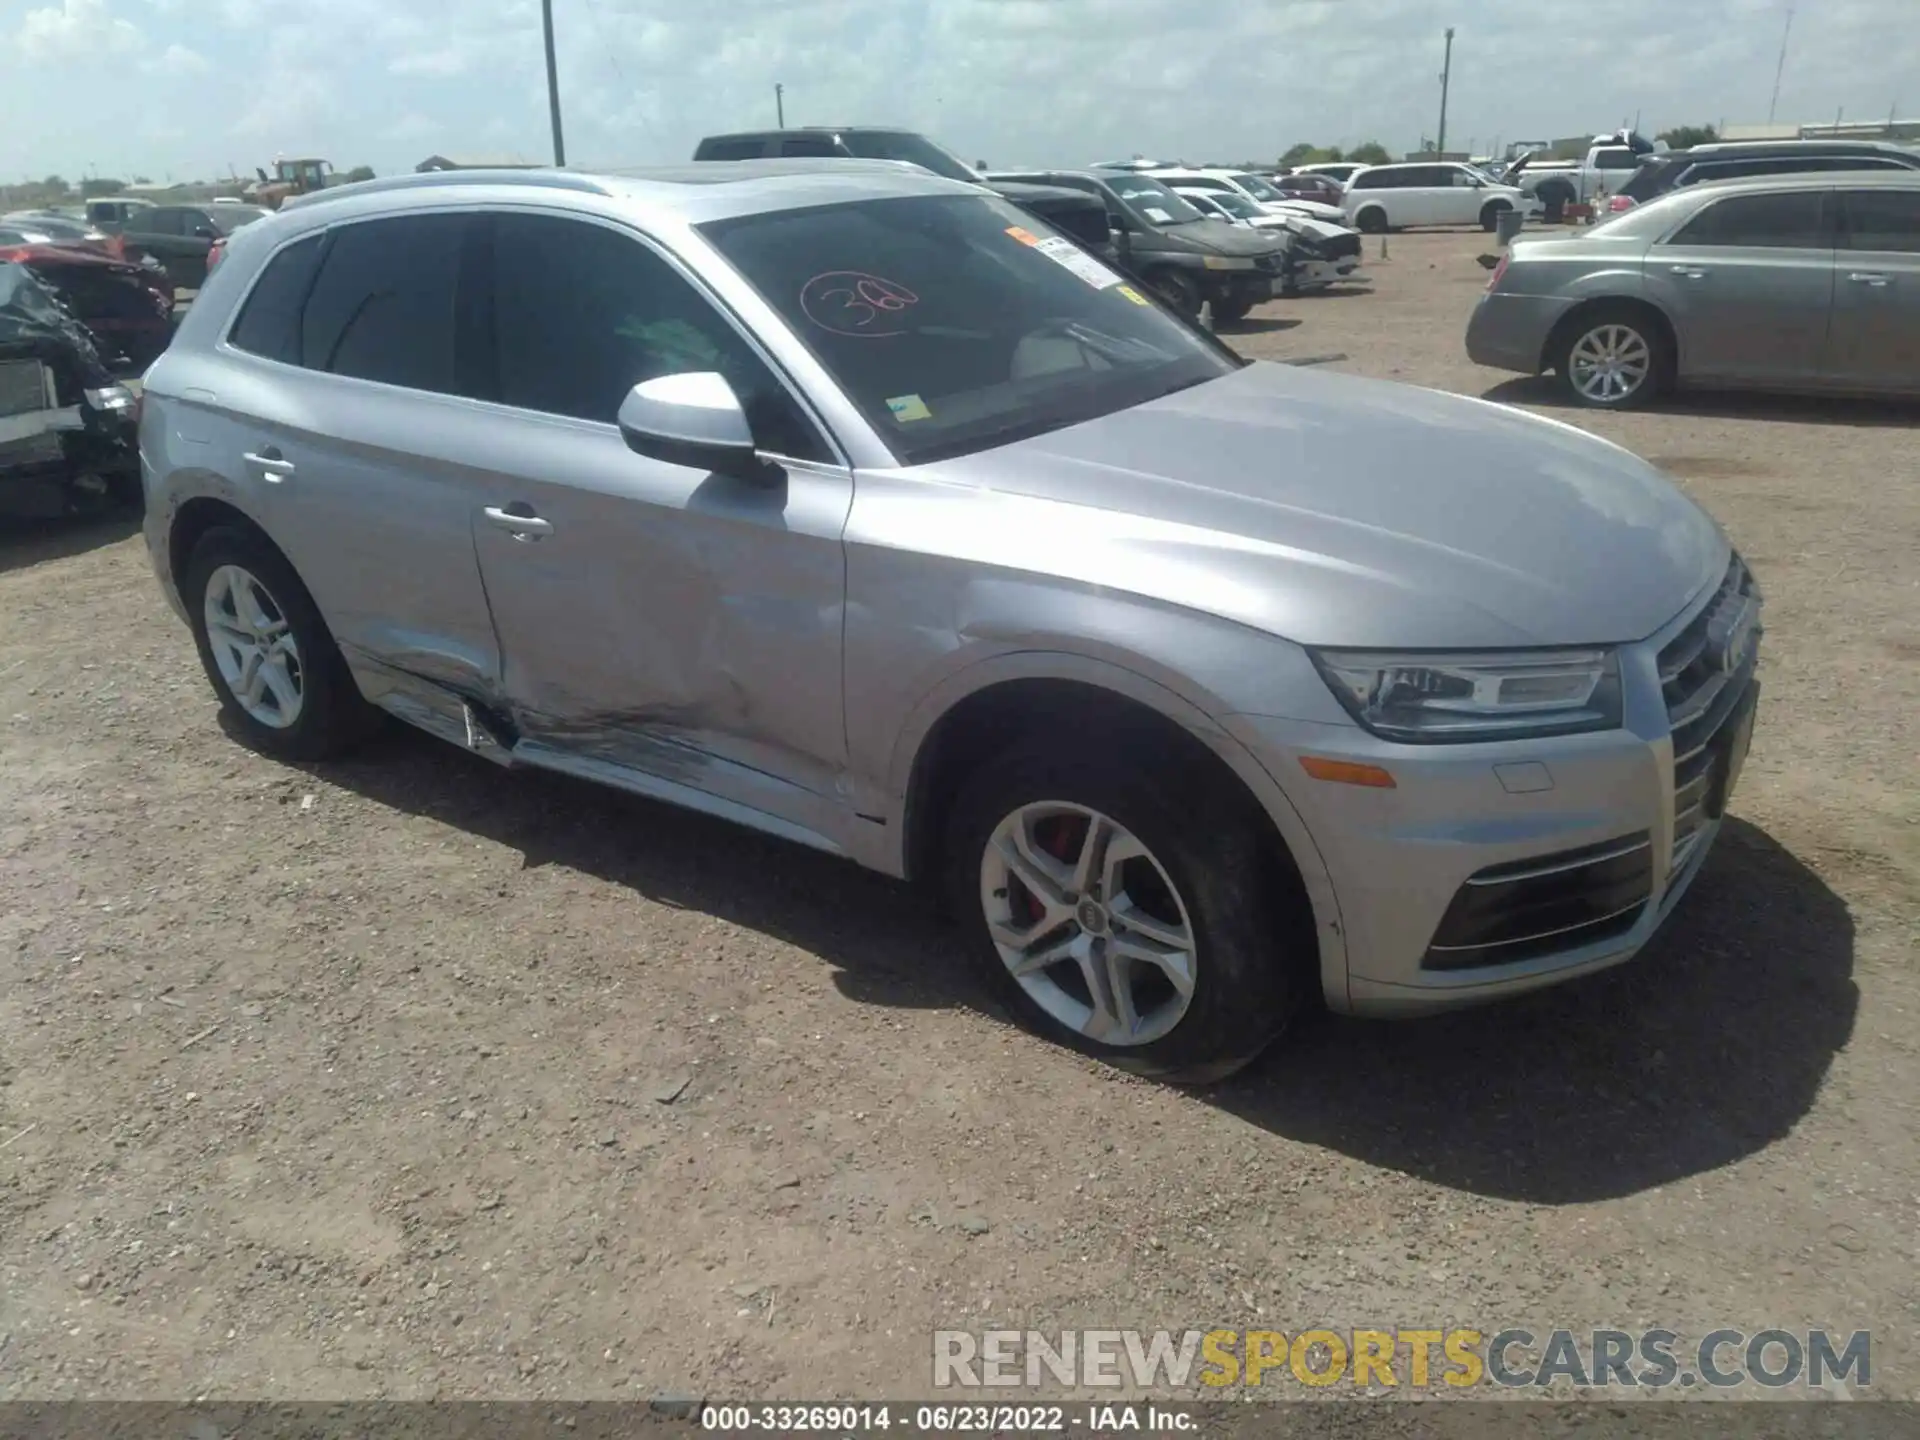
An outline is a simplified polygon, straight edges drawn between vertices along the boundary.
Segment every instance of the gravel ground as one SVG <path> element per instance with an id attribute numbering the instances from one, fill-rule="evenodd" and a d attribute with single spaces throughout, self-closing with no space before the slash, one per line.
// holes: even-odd
<path id="1" fill-rule="evenodd" d="M 1115 1075 L 1009 1028 L 954 976 L 950 938 L 900 888 L 836 862 L 700 818 L 538 775 L 505 774 L 424 738 L 394 733 L 351 761 L 307 772 L 258 758 L 224 736 L 183 627 L 164 608 L 130 526 L 36 527 L 0 542 L 0 1397 L 924 1396 L 935 1327 L 1469 1325 L 1873 1328 L 1875 1394 L 1920 1397 L 1915 937 L 1920 916 L 1920 510 L 1912 408 L 1772 399 L 1696 399 L 1647 415 L 1591 417 L 1556 407 L 1550 387 L 1471 367 L 1460 346 L 1483 236 L 1395 236 L 1370 291 L 1267 305 L 1233 336 L 1253 355 L 1347 354 L 1344 368 L 1529 406 L 1615 439 L 1668 467 L 1726 523 L 1768 592 L 1767 699 L 1732 824 L 1671 928 L 1632 966 L 1505 1007 L 1405 1025 L 1315 1021 L 1249 1074 L 1200 1094 Z"/>

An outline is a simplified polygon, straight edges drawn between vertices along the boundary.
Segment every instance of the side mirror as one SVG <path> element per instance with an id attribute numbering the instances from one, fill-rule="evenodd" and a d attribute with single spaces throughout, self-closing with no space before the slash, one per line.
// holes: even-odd
<path id="1" fill-rule="evenodd" d="M 634 386 L 620 407 L 617 419 L 624 441 L 636 453 L 668 463 L 745 478 L 757 478 L 762 472 L 745 410 L 728 382 L 719 372 L 684 372 L 647 380 Z"/>

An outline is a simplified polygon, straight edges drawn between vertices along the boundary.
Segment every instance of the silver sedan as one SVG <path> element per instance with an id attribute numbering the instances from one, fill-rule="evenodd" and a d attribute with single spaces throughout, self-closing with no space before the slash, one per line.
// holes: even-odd
<path id="1" fill-rule="evenodd" d="M 1920 173 L 1804 173 L 1685 189 L 1568 238 L 1519 241 L 1496 271 L 1467 326 L 1467 353 L 1479 364 L 1531 374 L 1554 371 L 1569 398 L 1582 405 L 1619 409 L 1651 401 L 1677 385 L 1920 394 Z"/>

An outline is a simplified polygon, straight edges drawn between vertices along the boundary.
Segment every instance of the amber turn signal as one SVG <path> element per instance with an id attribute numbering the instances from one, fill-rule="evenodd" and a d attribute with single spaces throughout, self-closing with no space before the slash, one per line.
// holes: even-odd
<path id="1" fill-rule="evenodd" d="M 1395 788 L 1395 781 L 1388 771 L 1378 766 L 1311 756 L 1300 756 L 1300 764 L 1309 775 L 1316 779 L 1373 788 Z"/>

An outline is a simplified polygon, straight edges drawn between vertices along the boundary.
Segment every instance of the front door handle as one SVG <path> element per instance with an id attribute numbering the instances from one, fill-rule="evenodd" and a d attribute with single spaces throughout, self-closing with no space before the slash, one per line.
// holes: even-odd
<path id="1" fill-rule="evenodd" d="M 1863 284 L 1873 288 L 1886 288 L 1890 282 L 1888 276 L 1882 273 L 1872 272 L 1850 272 L 1847 277 L 1849 283 Z"/>
<path id="2" fill-rule="evenodd" d="M 243 459 L 259 471 L 264 479 L 270 483 L 279 483 L 295 473 L 295 465 L 285 459 L 277 448 L 271 446 L 259 452 L 243 452 Z"/>
<path id="3" fill-rule="evenodd" d="M 517 541 L 531 542 L 552 533 L 554 527 L 549 522 L 532 513 L 530 507 L 517 503 L 508 507 L 484 507 L 483 514 L 489 523 L 507 532 Z"/>
<path id="4" fill-rule="evenodd" d="M 1672 273 L 1685 278 L 1697 280 L 1706 278 L 1708 273 L 1705 269 L 1687 265 L 1676 264 L 1671 267 Z"/>

